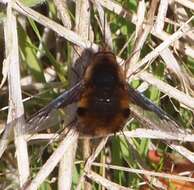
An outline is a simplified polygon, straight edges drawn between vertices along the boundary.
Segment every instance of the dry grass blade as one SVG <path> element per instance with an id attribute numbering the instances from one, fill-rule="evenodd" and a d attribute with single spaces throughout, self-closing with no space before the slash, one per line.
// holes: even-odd
<path id="1" fill-rule="evenodd" d="M 187 26 L 188 23 L 192 21 L 194 17 L 192 16 L 186 23 L 179 28 L 179 30 L 178 30 L 162 43 L 157 47 L 150 53 L 145 56 L 142 60 L 138 62 L 134 65 L 129 68 L 127 75 L 127 77 L 129 77 L 133 74 L 138 72 L 138 70 L 148 62 L 156 58 L 159 54 L 162 51 L 166 48 L 170 46 L 173 42 L 177 40 L 188 33 L 189 32 L 193 30 L 192 28 L 188 27 Z"/>
<path id="2" fill-rule="evenodd" d="M 137 35 L 136 40 L 134 44 L 133 50 L 134 54 L 127 60 L 125 64 L 126 64 L 127 68 L 127 76 L 130 76 L 133 72 L 133 68 L 137 66 L 135 65 L 139 65 L 138 59 L 139 60 L 141 50 L 148 36 L 152 29 L 152 24 L 153 26 L 155 12 L 158 4 L 158 0 L 152 0 L 151 3 L 150 8 L 147 14 L 147 24 L 145 25 L 144 26 L 142 22 L 142 25 L 138 32 L 137 30 Z"/>
<path id="3" fill-rule="evenodd" d="M 187 95 L 184 93 L 180 91 L 175 88 L 174 88 L 162 81 L 156 78 L 151 74 L 145 71 L 146 72 L 139 73 L 138 75 L 141 79 L 146 81 L 151 84 L 159 88 L 159 89 L 170 97 L 172 97 L 176 99 L 181 103 L 185 105 L 192 110 L 194 109 L 194 98 L 190 97 L 192 96 Z"/>
<path id="4" fill-rule="evenodd" d="M 193 164 L 194 162 L 194 153 L 191 151 L 190 151 L 186 148 L 181 145 L 173 144 L 171 144 L 170 147 L 175 150 L 187 159 L 191 161 Z"/>
<path id="5" fill-rule="evenodd" d="M 99 184 L 100 184 L 105 188 L 108 190 L 132 190 L 132 189 L 127 187 L 127 188 L 112 182 L 109 180 L 103 177 L 92 171 L 90 171 L 87 174 L 86 173 L 87 177 Z"/>
<path id="6" fill-rule="evenodd" d="M 108 139 L 108 137 L 104 138 L 103 138 L 92 155 L 89 157 L 85 165 L 84 170 L 84 174 L 80 177 L 78 186 L 77 186 L 76 190 L 81 190 L 82 186 L 82 184 L 84 181 L 86 176 L 85 176 L 91 169 L 92 164 L 101 151 L 104 147 Z"/>
<path id="7" fill-rule="evenodd" d="M 194 182 L 194 178 L 181 176 L 169 174 L 156 172 L 149 171 L 137 169 L 132 168 L 128 168 L 119 166 L 110 165 L 106 164 L 104 165 L 97 163 L 93 163 L 94 166 L 105 167 L 109 169 L 120 170 L 132 173 L 136 173 L 137 175 L 137 173 L 151 176 L 160 177 L 171 179 L 181 180 L 183 181 Z"/>
<path id="8" fill-rule="evenodd" d="M 122 136 L 123 134 L 128 138 L 146 138 L 153 139 L 170 140 L 174 140 L 182 142 L 194 142 L 194 134 L 175 133 L 171 133 L 162 131 L 158 132 L 158 130 L 140 128 L 130 131 L 125 131 L 122 133 L 118 133 L 116 134 Z M 39 140 L 43 140 L 47 141 L 51 139 L 55 139 L 57 142 L 59 134 L 47 134 L 41 133 L 43 134 L 26 135 L 26 140 L 30 141 Z M 113 136 L 115 134 L 110 134 L 110 136 Z M 91 138 L 94 139 L 95 137 L 93 137 Z M 82 139 L 82 137 L 79 138 Z M 96 137 L 97 138 L 99 138 L 100 137 Z"/>
<path id="9" fill-rule="evenodd" d="M 102 43 L 104 43 L 112 50 L 113 47 L 112 40 L 110 27 L 107 21 L 107 20 L 104 9 L 102 7 L 98 2 L 95 3 L 100 19 L 101 25 L 102 35 L 104 36 L 103 39 L 104 37 L 104 42 Z"/>
<path id="10" fill-rule="evenodd" d="M 42 167 L 38 173 L 37 173 L 36 177 L 26 184 L 22 189 L 23 190 L 36 190 L 46 178 L 53 170 L 56 166 L 60 160 L 63 156 L 66 151 L 68 150 L 69 146 L 71 146 L 77 140 L 78 134 L 75 130 L 76 129 L 72 128 L 67 135 L 66 138 L 64 138 L 55 151 L 46 162 Z"/>
<path id="11" fill-rule="evenodd" d="M 16 126 L 11 126 L 14 130 L 15 143 L 17 160 L 20 185 L 21 186 L 27 181 L 29 174 L 29 164 L 27 146 L 23 133 L 23 130 L 25 126 L 24 117 L 23 119 L 24 111 L 21 94 L 20 77 L 19 52 L 18 43 L 17 29 L 16 18 L 12 10 L 12 7 L 13 3 L 9 1 L 7 8 L 7 19 L 5 25 L 5 39 L 7 43 L 6 44 L 6 53 L 7 59 L 9 63 L 8 75 L 9 93 L 9 109 L 7 123 L 11 123 L 11 122 L 16 120 L 15 125 Z M 11 30 L 9 29 L 12 28 Z"/>
<path id="12" fill-rule="evenodd" d="M 163 30 L 165 18 L 167 13 L 168 5 L 168 0 L 161 0 L 160 3 L 157 16 L 156 21 L 154 28 L 155 32 L 158 33 L 159 33 Z"/>
<path id="13" fill-rule="evenodd" d="M 184 6 L 190 9 L 194 10 L 194 2 L 193 2 L 190 0 L 183 0 L 185 1 L 179 0 L 175 0 L 175 2 L 176 2 L 183 5 Z"/>
<path id="14" fill-rule="evenodd" d="M 61 160 L 60 160 L 58 176 L 58 190 L 66 190 L 64 189 L 70 190 L 71 188 L 72 182 L 73 170 L 75 157 L 77 146 L 77 140 L 75 140 L 75 143 L 69 146 L 69 148 L 65 153 Z"/>
<path id="15" fill-rule="evenodd" d="M 5 83 L 7 79 L 8 71 L 8 64 L 6 59 L 4 59 L 3 64 L 2 72 L 3 78 L 1 81 L 0 86 L 0 90 L 2 88 Z"/>
<path id="16" fill-rule="evenodd" d="M 72 26 L 70 16 L 68 13 L 68 4 L 67 0 L 54 0 L 56 6 L 59 12 L 61 20 L 62 20 L 64 26 L 68 28 L 69 29 L 71 29 Z"/>
<path id="17" fill-rule="evenodd" d="M 180 65 L 178 63 L 175 57 L 172 52 L 171 52 L 169 48 L 167 48 L 160 53 L 160 54 L 166 65 L 170 72 L 174 73 L 179 79 L 181 83 L 183 89 L 187 89 L 187 86 L 189 86 L 189 84 L 187 84 L 187 79 L 182 70 Z"/>
<path id="18" fill-rule="evenodd" d="M 158 130 L 144 129 L 139 128 L 139 129 L 134 130 L 132 131 L 128 131 L 124 132 L 124 135 L 129 138 L 133 137 L 138 138 L 143 138 L 156 139 L 173 140 L 177 140 L 183 142 L 194 142 L 194 135 L 192 134 L 184 134 L 180 133 L 180 134 L 175 133 L 175 134 L 167 132 L 160 131 L 160 133 L 158 133 Z"/>

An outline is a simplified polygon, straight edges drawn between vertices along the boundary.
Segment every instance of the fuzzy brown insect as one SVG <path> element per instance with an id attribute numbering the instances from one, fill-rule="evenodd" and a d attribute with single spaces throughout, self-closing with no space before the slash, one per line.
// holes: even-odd
<path id="1" fill-rule="evenodd" d="M 179 125 L 165 112 L 146 98 L 145 96 L 131 87 L 126 81 L 124 72 L 116 60 L 116 56 L 110 51 L 102 50 L 96 53 L 90 50 L 90 54 L 89 58 L 85 60 L 86 68 L 80 80 L 71 88 L 63 93 L 31 117 L 27 123 L 27 132 L 36 132 L 46 128 L 41 126 L 56 109 L 63 107 L 76 102 L 77 108 L 75 121 L 77 121 L 77 129 L 83 136 L 104 136 L 108 134 L 117 132 L 122 129 L 122 128 L 128 119 L 132 106 L 136 105 L 142 109 L 154 112 L 159 118 L 162 125 L 158 127 L 154 125 L 150 127 L 160 128 L 164 126 L 164 130 L 177 131 Z M 140 117 L 137 119 L 144 124 L 150 125 L 151 121 L 147 122 Z"/>
<path id="2" fill-rule="evenodd" d="M 100 51 L 102 52 L 95 53 L 92 57 L 92 62 L 87 68 L 84 74 L 83 78 L 85 85 L 85 90 L 81 94 L 80 99 L 78 102 L 77 114 L 78 120 L 78 131 L 85 135 L 99 136 L 103 136 L 108 134 L 117 132 L 122 128 L 129 116 L 130 111 L 129 108 L 129 102 L 128 85 L 126 82 L 123 70 L 116 60 L 116 56 L 112 52 L 106 51 Z"/>

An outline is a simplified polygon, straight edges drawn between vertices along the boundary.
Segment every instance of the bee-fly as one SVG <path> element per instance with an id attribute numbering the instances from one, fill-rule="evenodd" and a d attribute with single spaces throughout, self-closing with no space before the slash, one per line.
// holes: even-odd
<path id="1" fill-rule="evenodd" d="M 130 113 L 129 106 L 129 101 L 128 86 L 125 80 L 125 76 L 123 71 L 120 65 L 116 62 L 116 56 L 112 52 L 106 51 L 101 51 L 92 55 L 91 62 L 86 69 L 83 78 L 85 87 L 82 93 L 78 102 L 77 110 L 78 124 L 78 131 L 85 135 L 98 136 L 102 136 L 119 131 L 121 129 L 128 118 Z"/>

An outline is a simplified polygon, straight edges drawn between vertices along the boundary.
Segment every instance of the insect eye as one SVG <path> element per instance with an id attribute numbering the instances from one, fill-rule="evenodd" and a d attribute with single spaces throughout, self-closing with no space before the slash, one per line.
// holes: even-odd
<path id="1" fill-rule="evenodd" d="M 122 112 L 123 116 L 126 118 L 128 118 L 130 114 L 130 109 L 126 108 L 127 109 L 123 109 Z"/>
<path id="2" fill-rule="evenodd" d="M 78 107 L 77 112 L 78 115 L 80 116 L 84 116 L 86 114 L 87 110 L 87 108 L 82 107 Z"/>

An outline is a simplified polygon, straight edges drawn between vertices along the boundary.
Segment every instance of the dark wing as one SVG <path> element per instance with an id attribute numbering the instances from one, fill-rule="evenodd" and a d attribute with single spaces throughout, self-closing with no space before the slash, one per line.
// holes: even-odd
<path id="1" fill-rule="evenodd" d="M 27 120 L 26 127 L 26 132 L 35 132 L 40 131 L 42 130 L 43 122 L 44 124 L 47 120 L 51 119 L 51 115 L 55 114 L 58 108 L 64 107 L 77 101 L 78 101 L 82 90 L 83 90 L 84 86 L 84 82 L 82 81 L 79 82 L 71 88 L 69 90 L 65 91 L 55 99 L 52 101 L 46 106 L 41 109 L 33 115 L 32 116 L 32 117 Z M 55 117 L 54 119 L 56 119 Z M 45 130 L 45 127 L 44 128 Z"/>
<path id="2" fill-rule="evenodd" d="M 151 128 L 158 129 L 170 132 L 180 132 L 182 131 L 180 125 L 176 122 L 175 122 L 173 118 L 163 110 L 157 106 L 153 103 L 147 98 L 142 94 L 130 86 L 129 85 L 128 89 L 130 100 L 131 106 L 130 108 L 135 117 L 141 122 L 141 123 L 146 124 Z"/>

